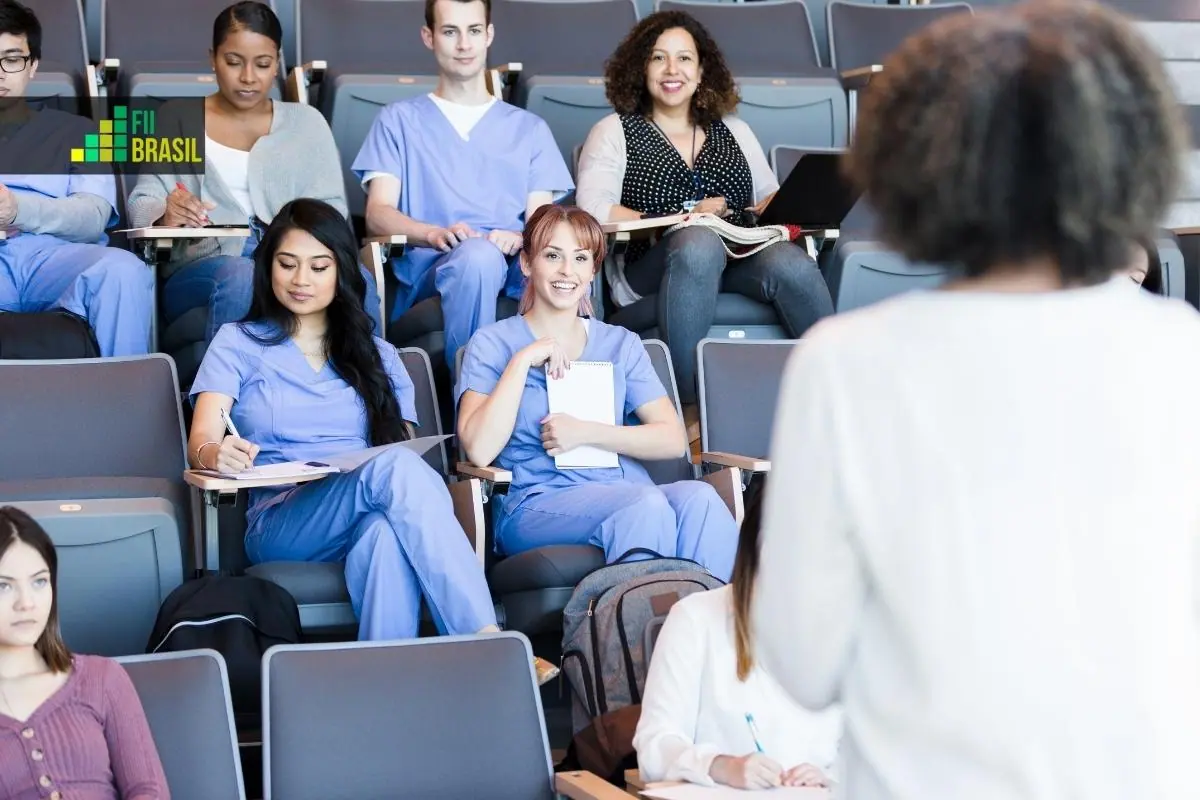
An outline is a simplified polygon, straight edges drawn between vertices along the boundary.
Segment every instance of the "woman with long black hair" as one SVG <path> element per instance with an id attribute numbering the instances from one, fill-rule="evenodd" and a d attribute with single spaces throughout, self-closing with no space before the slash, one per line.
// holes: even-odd
<path id="1" fill-rule="evenodd" d="M 413 386 L 394 347 L 372 335 L 372 322 L 362 306 L 366 289 L 351 229 L 336 208 L 320 201 L 302 198 L 284 206 L 267 230 L 255 254 L 253 302 L 245 321 L 223 325 L 210 346 L 191 389 L 195 409 L 188 454 L 194 467 L 235 474 L 253 465 L 319 459 L 407 439 L 416 420 Z M 391 447 L 354 470 L 296 486 L 252 490 L 245 547 L 251 561 L 345 561 L 346 582 L 360 626 L 359 639 L 406 639 L 416 636 L 422 595 L 427 601 L 440 632 L 462 634 L 497 630 L 494 610 L 481 567 L 453 513 L 451 498 L 440 476 L 411 450 Z M 241 437 L 227 434 L 221 411 L 229 413 Z"/>

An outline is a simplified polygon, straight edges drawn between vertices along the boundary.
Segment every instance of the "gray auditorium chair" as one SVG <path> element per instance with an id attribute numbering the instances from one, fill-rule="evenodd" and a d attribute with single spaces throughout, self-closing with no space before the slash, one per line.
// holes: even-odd
<path id="1" fill-rule="evenodd" d="M 479 468 L 460 460 L 457 469 L 461 480 L 450 487 L 459 519 L 487 568 L 488 583 L 502 610 L 506 628 L 531 636 L 561 630 L 562 611 L 578 583 L 590 572 L 605 564 L 601 549 L 590 545 L 557 545 L 535 548 L 516 555 L 500 557 L 495 554 L 489 501 L 494 492 L 503 491 L 511 480 L 511 472 L 494 467 Z M 735 467 L 716 471 L 701 478 L 713 485 L 739 523 L 743 513 L 741 471 Z M 647 471 L 656 485 L 701 477 L 688 453 L 676 459 L 644 462 Z M 673 404 L 679 409 L 678 391 L 669 354 L 664 343 L 657 340 L 643 340 L 648 355 Z"/>
<path id="2" fill-rule="evenodd" d="M 53 108 L 89 116 L 95 111 L 93 100 L 98 93 L 95 71 L 90 65 L 81 0 L 38 0 L 32 7 L 43 27 L 42 54 L 37 75 L 29 85 L 27 96 Z"/>
<path id="3" fill-rule="evenodd" d="M 742 99 L 735 114 L 748 123 L 766 153 L 777 144 L 786 143 L 815 147 L 844 147 L 847 140 L 847 99 L 836 71 L 821 67 L 807 8 L 801 0 L 765 0 L 761 2 L 729 4 L 683 0 L 660 0 L 659 11 L 684 11 L 699 20 L 712 34 L 737 82 Z"/>
<path id="4" fill-rule="evenodd" d="M 195 560 L 187 539 L 192 517 L 190 497 L 181 477 L 186 463 L 178 387 L 172 361 L 162 354 L 139 357 L 58 361 L 0 361 L 0 503 L 24 508 L 47 529 L 58 550 L 60 615 L 65 641 L 76 652 L 119 655 L 144 652 L 161 602 L 178 586 Z"/>
<path id="5" fill-rule="evenodd" d="M 734 341 L 705 339 L 698 346 L 697 360 L 702 461 L 708 467 L 734 466 L 742 470 L 744 478 L 769 471 L 771 442 L 776 409 L 784 368 L 798 340 L 762 341 Z"/>
<path id="6" fill-rule="evenodd" d="M 450 637 L 380 643 L 373 642 L 275 646 L 263 659 L 264 800 L 333 800 L 337 798 L 389 798 L 396 800 L 458 800 L 463 797 L 496 800 L 553 800 L 560 795 L 578 800 L 629 800 L 623 791 L 586 772 L 554 774 L 529 641 L 517 633 Z"/>
<path id="7" fill-rule="evenodd" d="M 843 0 L 831 0 L 826 11 L 831 65 L 841 74 L 849 96 L 849 127 L 852 135 L 855 125 L 858 92 L 865 88 L 889 55 L 908 37 L 932 23 L 949 15 L 973 12 L 967 3 L 955 2 L 936 5 L 881 5 L 865 2 L 847 2 Z"/>
<path id="8" fill-rule="evenodd" d="M 216 85 L 209 56 L 214 18 L 231 2 L 227 0 L 188 0 L 184 2 L 163 2 L 159 0 L 99 0 L 101 4 L 101 69 L 111 95 L 165 99 L 177 97 L 202 97 L 216 92 Z M 281 63 L 279 84 L 272 90 L 272 95 L 279 100 L 284 67 Z"/>
<path id="9" fill-rule="evenodd" d="M 571 164 L 573 147 L 584 141 L 594 124 L 613 111 L 606 98 L 603 76 L 604 63 L 636 22 L 637 16 L 632 0 L 494 0 L 492 18 L 497 34 L 488 54 L 491 65 L 521 65 L 510 94 L 513 102 L 546 120 L 566 164 Z M 547 35 L 546 31 L 574 31 L 577 35 Z"/>
<path id="10" fill-rule="evenodd" d="M 849 233 L 841 236 L 827 256 L 823 256 L 822 269 L 838 312 L 846 311 L 865 306 L 910 290 L 935 288 L 945 282 L 950 272 L 945 266 L 911 262 L 872 237 Z"/>
<path id="11" fill-rule="evenodd" d="M 821 66 L 832 67 L 829 50 L 829 38 L 827 28 L 827 6 L 831 0 L 804 0 L 808 10 L 817 45 Z M 861 0 L 861 2 L 871 2 L 881 5 L 887 5 L 895 2 L 895 0 Z"/>
<path id="12" fill-rule="evenodd" d="M 296 64 L 288 80 L 288 98 L 314 104 L 328 120 L 342 159 L 350 216 L 364 215 L 366 193 L 349 169 L 380 110 L 392 102 L 429 93 L 437 86 L 436 65 L 433 54 L 422 44 L 421 29 L 424 24 L 424 3 L 419 0 L 279 0 L 294 4 Z"/>
<path id="13" fill-rule="evenodd" d="M 203 528 L 204 559 L 209 572 L 244 573 L 274 582 L 291 593 L 298 605 L 302 627 L 306 632 L 317 633 L 354 631 L 357 625 L 346 587 L 343 563 L 289 562 L 270 562 L 250 566 L 244 548 L 246 499 L 246 491 L 226 494 L 213 491 L 201 491 L 205 517 Z M 417 437 L 441 435 L 442 425 L 432 387 L 432 377 L 427 356 L 420 349 L 401 349 L 400 356 L 414 385 L 417 412 L 420 423 L 416 431 Z M 425 456 L 427 462 L 442 475 L 448 472 L 445 444 L 431 449 Z"/>
<path id="14" fill-rule="evenodd" d="M 228 676 L 224 658 L 214 650 L 202 649 L 161 654 L 130 656 L 117 659 L 131 678 L 147 717 L 173 800 L 246 800 L 233 716 Z"/>

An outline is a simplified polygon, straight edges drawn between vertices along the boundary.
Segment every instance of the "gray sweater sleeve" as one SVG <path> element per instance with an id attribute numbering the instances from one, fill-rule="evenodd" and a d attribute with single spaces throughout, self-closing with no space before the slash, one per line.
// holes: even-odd
<path id="1" fill-rule="evenodd" d="M 17 198 L 18 207 L 14 225 L 23 232 L 52 235 L 70 242 L 93 243 L 102 237 L 113 210 L 108 201 L 99 196 L 81 192 L 62 198 L 52 198 L 30 193 L 21 193 Z"/>

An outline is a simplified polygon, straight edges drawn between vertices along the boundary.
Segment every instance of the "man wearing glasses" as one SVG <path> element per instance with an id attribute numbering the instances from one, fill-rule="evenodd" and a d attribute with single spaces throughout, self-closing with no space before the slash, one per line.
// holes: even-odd
<path id="1" fill-rule="evenodd" d="M 31 10 L 14 0 L 0 0 L 0 228 L 7 235 L 0 242 L 0 312 L 35 312 L 59 307 L 85 317 L 95 332 L 102 356 L 138 355 L 148 352 L 154 276 L 132 253 L 104 246 L 106 229 L 116 222 L 116 181 L 113 175 L 86 174 L 70 166 L 69 147 L 78 147 L 85 134 L 94 132 L 88 119 L 52 109 L 37 109 L 25 101 L 26 90 L 36 74 L 41 53 L 42 27 Z M 41 174 L 7 174 L 23 168 Z"/>

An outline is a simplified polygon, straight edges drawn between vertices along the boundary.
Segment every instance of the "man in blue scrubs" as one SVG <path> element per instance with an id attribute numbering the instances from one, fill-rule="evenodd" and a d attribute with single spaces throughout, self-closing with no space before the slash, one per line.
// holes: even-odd
<path id="1" fill-rule="evenodd" d="M 0 0 L 0 226 L 7 235 L 0 243 L 0 312 L 33 312 L 59 307 L 85 317 L 95 332 L 102 356 L 138 355 L 148 351 L 153 300 L 153 272 L 130 252 L 105 246 L 105 230 L 116 221 L 116 182 L 113 175 L 81 174 L 70 167 L 69 152 L 94 131 L 88 119 L 52 109 L 34 110 L 25 100 L 26 91 L 37 70 L 41 53 L 42 27 L 32 11 L 13 0 Z M 44 174 L 5 174 L 22 167 L 40 169 Z"/>
<path id="2" fill-rule="evenodd" d="M 440 80 L 434 93 L 393 103 L 379 113 L 352 167 L 368 191 L 366 222 L 369 235 L 406 234 L 410 245 L 404 257 L 393 264 L 400 286 L 390 319 L 396 319 L 415 303 L 440 294 L 444 321 L 447 361 L 453 371 L 456 353 L 479 327 L 495 321 L 496 300 L 502 291 L 518 298 L 522 281 L 516 262 L 525 220 L 540 206 L 555 201 L 575 187 L 546 121 L 488 94 L 485 72 L 487 51 L 494 34 L 490 19 L 490 0 L 426 0 L 426 23 L 421 36 L 436 57 Z"/>

